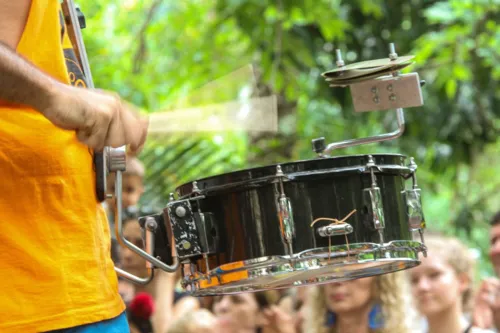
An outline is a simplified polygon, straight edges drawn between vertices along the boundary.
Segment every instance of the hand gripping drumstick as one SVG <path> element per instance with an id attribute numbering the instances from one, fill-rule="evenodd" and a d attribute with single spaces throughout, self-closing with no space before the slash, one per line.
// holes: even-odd
<path id="1" fill-rule="evenodd" d="M 62 8 L 68 30 L 68 34 L 75 52 L 77 59 L 81 66 L 81 69 L 85 77 L 85 81 L 88 88 L 93 89 L 94 85 L 93 79 L 82 35 L 80 30 L 85 27 L 79 19 L 77 9 L 72 0 L 63 0 L 62 4 Z M 103 152 L 93 152 L 93 158 L 94 168 L 96 175 L 96 195 L 99 201 L 102 202 L 106 199 L 106 194 L 107 190 L 106 185 L 106 177 L 107 173 L 105 155 Z M 81 17 L 83 17 L 80 12 Z"/>

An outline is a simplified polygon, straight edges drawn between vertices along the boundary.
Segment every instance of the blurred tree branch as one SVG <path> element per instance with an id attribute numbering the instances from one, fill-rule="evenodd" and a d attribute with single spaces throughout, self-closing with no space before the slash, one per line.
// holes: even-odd
<path id="1" fill-rule="evenodd" d="M 137 36 L 135 40 L 139 40 L 139 44 L 136 52 L 133 58 L 133 71 L 132 69 L 133 74 L 137 74 L 140 72 L 142 65 L 146 58 L 147 54 L 147 42 L 146 31 L 152 21 L 157 10 L 161 4 L 163 0 L 154 0 L 150 7 L 148 11 L 145 19 L 141 27 L 138 32 Z"/>

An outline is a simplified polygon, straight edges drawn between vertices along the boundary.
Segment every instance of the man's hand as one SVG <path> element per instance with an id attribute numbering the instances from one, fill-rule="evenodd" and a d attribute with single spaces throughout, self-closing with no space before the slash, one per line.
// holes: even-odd
<path id="1" fill-rule="evenodd" d="M 79 141 L 100 152 L 105 146 L 118 147 L 129 144 L 132 151 L 136 151 L 141 148 L 145 141 L 147 133 L 148 121 L 139 115 L 135 108 L 121 99 L 117 95 L 102 91 L 80 88 L 59 84 L 53 87 L 52 92 L 40 110 L 43 115 L 58 127 L 69 130 L 75 130 Z"/>
<path id="2" fill-rule="evenodd" d="M 474 306 L 472 317 L 472 323 L 473 327 L 479 327 L 477 328 L 488 329 L 495 328 L 500 329 L 500 281 L 495 278 L 490 278 L 483 281 L 476 296 Z"/>

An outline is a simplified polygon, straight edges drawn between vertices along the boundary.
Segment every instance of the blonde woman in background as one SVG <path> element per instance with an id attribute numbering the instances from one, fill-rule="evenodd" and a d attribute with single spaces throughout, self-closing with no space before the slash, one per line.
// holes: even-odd
<path id="1" fill-rule="evenodd" d="M 404 273 L 393 273 L 374 277 L 363 278 L 349 281 L 332 283 L 312 288 L 308 301 L 305 320 L 302 332 L 313 333 L 403 333 L 409 332 L 405 323 L 410 308 L 405 299 L 405 278 Z"/>
<path id="2" fill-rule="evenodd" d="M 427 333 L 471 333 L 488 331 L 472 327 L 466 317 L 471 309 L 475 263 L 468 248 L 457 239 L 448 237 L 431 236 L 426 238 L 425 242 L 428 249 L 428 257 L 422 257 L 420 265 L 408 271 L 411 281 L 412 291 L 417 309 L 427 322 Z"/>

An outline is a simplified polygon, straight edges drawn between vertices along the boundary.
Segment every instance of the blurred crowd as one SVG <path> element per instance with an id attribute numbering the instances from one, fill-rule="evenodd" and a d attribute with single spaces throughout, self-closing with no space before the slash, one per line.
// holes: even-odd
<path id="1" fill-rule="evenodd" d="M 145 286 L 133 284 L 121 278 L 119 282 L 120 293 L 127 306 L 127 313 L 132 333 L 192 333 L 196 332 L 247 333 L 324 333 L 335 332 L 358 333 L 372 332 L 395 333 L 415 332 L 438 333 L 464 333 L 497 332 L 500 328 L 500 280 L 494 277 L 476 282 L 475 258 L 468 247 L 456 238 L 427 233 L 425 241 L 428 250 L 426 258 L 422 256 L 420 265 L 405 271 L 343 282 L 337 282 L 316 286 L 297 287 L 288 289 L 210 297 L 195 298 L 183 292 L 180 286 L 181 275 L 158 271 L 152 282 Z M 123 206 L 127 213 L 124 218 L 123 231 L 125 238 L 137 246 L 143 248 L 142 232 L 135 213 L 140 211 L 137 206 L 144 189 L 144 166 L 135 158 L 129 158 L 123 178 Z M 137 276 L 145 277 L 148 273 L 145 260 L 128 249 L 120 246 L 113 235 L 112 257 L 116 265 Z M 500 277 L 500 212 L 491 218 L 490 235 L 490 258 L 496 273 Z M 114 221 L 113 211 L 114 199 L 108 199 L 107 206 L 110 221 Z M 114 191 L 114 178 L 109 178 L 108 191 Z"/>

